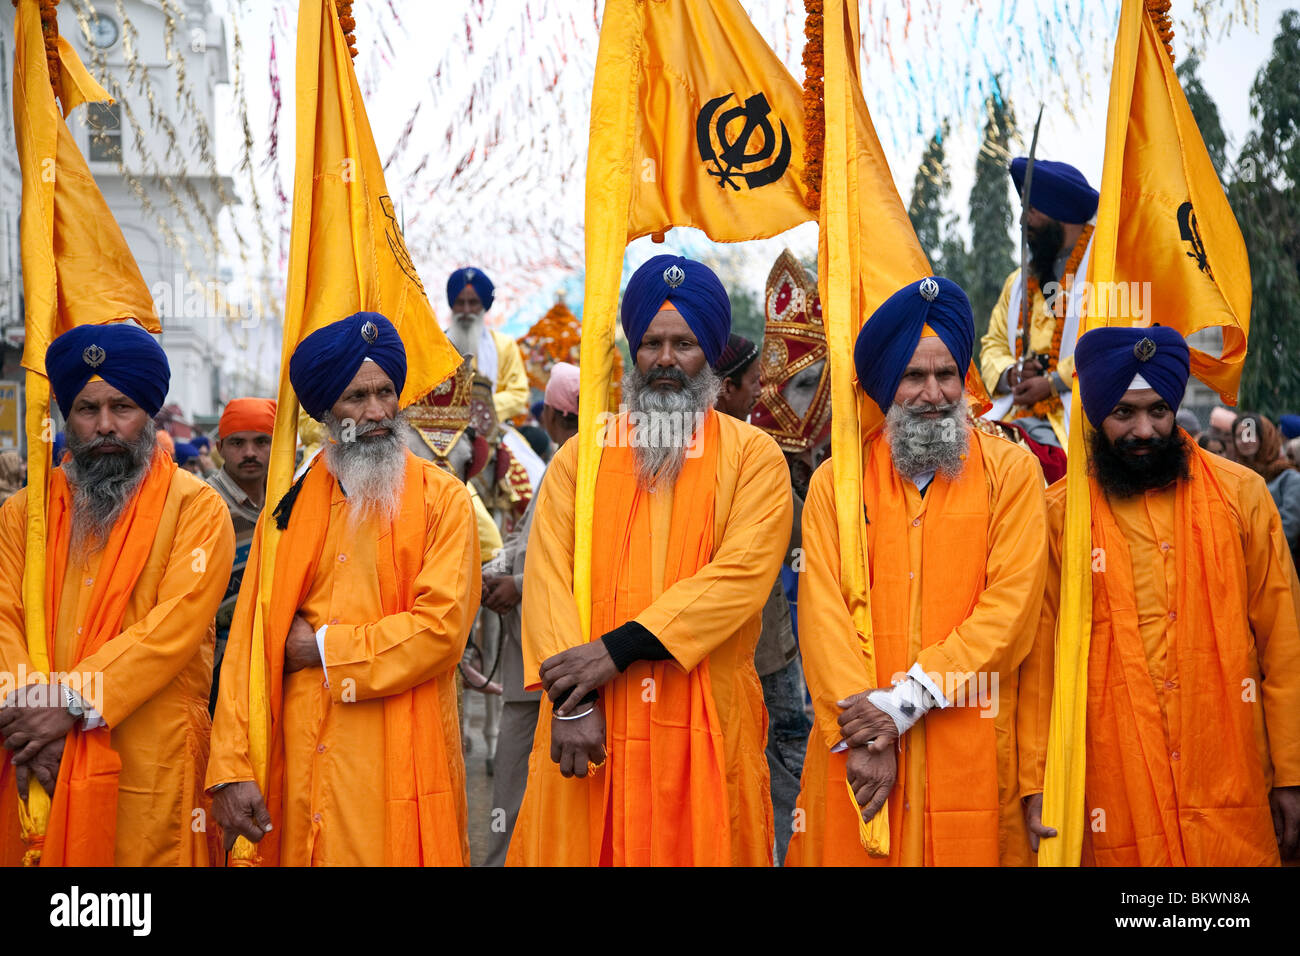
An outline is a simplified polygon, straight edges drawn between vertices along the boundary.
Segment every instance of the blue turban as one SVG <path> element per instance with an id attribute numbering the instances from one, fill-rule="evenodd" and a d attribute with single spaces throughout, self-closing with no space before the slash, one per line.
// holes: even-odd
<path id="1" fill-rule="evenodd" d="M 1175 329 L 1162 326 L 1142 327 L 1097 327 L 1078 338 L 1075 351 L 1075 367 L 1079 383 L 1081 403 L 1089 421 L 1097 428 L 1110 415 L 1138 374 L 1176 411 L 1181 403 L 1189 374 L 1189 350 L 1185 340 Z"/>
<path id="2" fill-rule="evenodd" d="M 1063 223 L 1086 224 L 1097 211 L 1099 196 L 1079 170 L 1065 163 L 1036 159 L 1028 204 L 1051 218 Z M 1011 161 L 1010 173 L 1018 195 L 1022 192 L 1028 158 L 1018 157 Z"/>
<path id="3" fill-rule="evenodd" d="M 405 349 L 397 330 L 385 316 L 373 312 L 360 312 L 314 331 L 299 344 L 291 357 L 289 372 L 292 385 L 304 410 L 319 422 L 339 399 L 357 373 L 365 359 L 370 358 L 387 374 L 400 394 L 405 384 L 407 365 Z"/>
<path id="4" fill-rule="evenodd" d="M 621 321 L 634 360 L 644 334 L 665 302 L 671 302 L 694 333 L 710 365 L 716 364 L 728 340 L 731 323 L 731 305 L 726 290 L 712 270 L 702 263 L 675 255 L 663 254 L 651 258 L 636 270 L 626 286 L 621 308 Z"/>
<path id="5" fill-rule="evenodd" d="M 494 285 L 482 270 L 477 268 L 461 268 L 452 273 L 448 280 L 446 289 L 449 306 L 454 306 L 455 300 L 467 284 L 472 285 L 483 304 L 483 308 L 485 312 L 491 308 L 494 297 Z"/>
<path id="6" fill-rule="evenodd" d="M 92 377 L 97 375 L 132 400 L 152 418 L 161 408 L 169 386 L 170 367 L 165 353 L 153 335 L 132 322 L 119 322 L 110 324 L 77 326 L 57 337 L 48 347 L 45 358 L 46 370 L 59 405 L 67 418 L 77 397 Z"/>
<path id="7" fill-rule="evenodd" d="M 1283 436 L 1288 440 L 1298 437 L 1300 437 L 1300 415 L 1290 414 L 1286 414 L 1279 417 L 1279 428 Z"/>
<path id="8" fill-rule="evenodd" d="M 903 375 L 919 344 L 923 328 L 928 325 L 949 350 L 963 379 L 971 360 L 974 336 L 973 308 L 961 287 L 947 278 L 931 277 L 914 282 L 896 292 L 879 307 L 862 327 L 855 344 L 854 361 L 859 384 L 884 412 L 891 407 Z"/>
<path id="9" fill-rule="evenodd" d="M 176 442 L 174 445 L 174 459 L 176 463 L 182 465 L 188 460 L 198 458 L 200 453 L 199 448 L 191 442 Z"/>

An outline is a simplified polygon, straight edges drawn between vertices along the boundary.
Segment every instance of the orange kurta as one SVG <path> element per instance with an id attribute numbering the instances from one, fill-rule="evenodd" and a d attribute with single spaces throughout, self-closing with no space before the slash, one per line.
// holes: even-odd
<path id="1" fill-rule="evenodd" d="M 332 478 L 326 529 L 316 567 L 298 611 L 314 630 L 325 625 L 325 668 L 308 668 L 284 675 L 275 748 L 283 748 L 283 809 L 271 802 L 274 832 L 262 841 L 263 857 L 285 866 L 386 864 L 388 750 L 401 744 L 387 739 L 385 701 L 428 682 L 436 683 L 440 720 L 425 732 L 439 735 L 447 764 L 446 810 L 460 836 L 455 845 L 442 847 L 441 862 L 468 863 L 464 782 L 454 677 L 479 600 L 479 553 L 475 520 L 466 486 L 433 465 L 408 454 L 407 483 L 423 480 L 423 562 L 410 587 L 411 609 L 386 614 L 380 549 L 391 549 L 397 522 L 372 515 L 354 524 L 345 497 Z M 251 615 L 247 610 L 257 578 L 246 575 L 223 666 L 207 785 L 255 779 L 248 754 L 247 709 Z M 261 523 L 253 548 L 260 550 Z"/>
<path id="2" fill-rule="evenodd" d="M 941 865 L 950 861 L 1022 864 L 1029 861 L 1018 798 L 1015 736 L 1017 669 L 1032 644 L 1045 572 L 1045 520 L 1041 471 L 1032 456 L 1008 442 L 975 431 L 971 437 L 971 453 L 980 457 L 955 483 L 937 475 L 924 496 L 891 468 L 884 436 L 873 439 L 864 450 L 864 499 L 882 503 L 900 497 L 906 502 L 906 550 L 882 548 L 883 540 L 870 525 L 868 543 L 878 682 L 884 686 L 916 664 L 939 679 L 944 695 L 963 706 L 932 711 L 905 735 L 899 754 L 899 777 L 888 803 L 891 834 L 889 858 L 869 858 L 858 839 L 858 816 L 845 789 L 845 754 L 829 752 L 841 740 L 837 701 L 869 689 L 860 643 L 842 593 L 832 470 L 826 463 L 814 473 L 804 511 L 803 541 L 807 569 L 800 581 L 800 633 L 805 672 L 816 715 L 804 766 L 796 827 L 786 865 Z M 927 773 L 926 729 L 939 733 L 938 721 L 966 720 L 980 766 L 959 768 L 960 752 L 949 758 L 949 765 Z M 927 643 L 922 638 L 936 630 L 925 618 L 959 580 L 974 583 L 969 610 L 939 640 Z M 888 604 L 902 601 L 909 607 L 905 629 L 896 630 L 881 615 Z M 977 479 L 982 469 L 986 501 L 958 496 L 951 486 Z M 904 595 L 883 593 L 886 587 L 907 589 Z M 876 486 L 889 479 L 893 496 Z M 951 562 L 979 562 L 979 566 L 952 567 Z"/>
<path id="3" fill-rule="evenodd" d="M 211 685 L 215 613 L 225 590 L 234 553 L 234 535 L 226 507 L 215 491 L 186 471 L 175 470 L 150 553 L 127 606 L 121 633 L 73 667 L 78 632 L 91 613 L 89 604 L 94 582 L 101 575 L 100 554 L 68 562 L 55 624 L 53 669 L 92 675 L 93 686 L 102 688 L 102 713 L 110 730 L 110 743 L 121 759 L 115 861 L 120 866 L 208 865 L 207 802 L 202 787 L 210 727 L 206 704 Z M 20 669 L 33 672 L 24 637 L 21 585 L 25 555 L 26 491 L 20 491 L 0 509 L 0 670 L 16 676 Z M 0 824 L 6 831 L 0 847 L 4 864 L 15 865 L 17 794 L 8 771 L 0 797 Z"/>
<path id="4" fill-rule="evenodd" d="M 1210 504 L 1208 514 L 1228 550 L 1208 569 L 1197 553 L 1204 536 L 1191 519 L 1179 519 L 1176 484 L 1127 499 L 1094 498 L 1094 622 L 1088 673 L 1088 742 L 1083 862 L 1126 865 L 1241 865 L 1279 862 L 1266 799 L 1270 787 L 1300 785 L 1300 592 L 1279 517 L 1263 480 L 1246 468 L 1213 455 L 1201 454 Z M 1051 569 L 1036 646 L 1025 664 L 1021 711 L 1022 791 L 1041 792 L 1052 694 L 1052 672 L 1066 484 L 1063 479 L 1048 490 Z M 1208 604 L 1221 635 L 1185 635 L 1183 641 L 1206 643 L 1193 659 L 1179 646 L 1180 622 L 1210 578 L 1222 589 Z M 1160 799 L 1165 825 L 1148 811 L 1134 812 L 1123 793 L 1140 773 Z M 1133 647 L 1111 636 L 1125 618 L 1137 624 Z M 1104 519 L 1118 541 L 1097 548 L 1097 521 Z M 1206 666 L 1217 689 L 1211 697 L 1188 699 L 1205 691 Z M 1233 715 L 1239 706 L 1245 720 L 1238 726 Z"/>
<path id="5" fill-rule="evenodd" d="M 697 840 L 685 854 L 690 859 L 746 865 L 770 865 L 773 837 L 766 757 L 766 722 L 761 687 L 752 662 L 763 608 L 788 543 L 792 510 L 788 469 L 778 448 L 767 434 L 729 417 L 713 414 L 718 431 L 713 493 L 712 558 L 695 573 L 666 587 L 670 542 L 682 540 L 681 514 L 674 515 L 673 490 L 649 494 L 644 523 L 634 522 L 625 555 L 630 565 L 615 576 L 625 581 L 629 572 L 648 579 L 651 604 L 633 618 L 658 638 L 674 658 L 663 664 L 635 663 L 604 688 L 601 701 L 618 701 L 623 709 L 617 721 L 607 718 L 607 734 L 656 720 L 645 688 L 655 666 L 673 668 L 683 677 L 707 668 L 707 694 L 682 713 L 708 710 L 721 734 L 725 806 L 718 808 L 725 823 L 713 846 Z M 604 769 L 586 778 L 564 779 L 550 756 L 550 719 L 540 720 L 530 761 L 527 788 L 510 847 L 509 865 L 593 865 L 604 861 L 658 863 L 668 859 L 661 835 L 685 825 L 679 820 L 656 821 L 633 807 L 653 804 L 620 797 L 638 789 L 648 793 L 663 781 L 629 778 L 630 767 L 611 767 L 622 741 L 608 740 L 610 757 Z M 569 442 L 556 454 L 540 493 L 527 554 L 523 604 L 524 680 L 529 689 L 540 687 L 540 662 L 582 641 L 573 591 L 574 512 L 577 442 Z M 619 787 L 607 816 L 610 774 L 618 778 Z M 617 534 L 620 529 L 599 527 L 596 534 Z M 610 595 L 594 595 L 593 603 L 614 600 Z M 704 728 L 689 720 L 693 735 Z M 694 777 L 685 784 L 695 793 Z"/>

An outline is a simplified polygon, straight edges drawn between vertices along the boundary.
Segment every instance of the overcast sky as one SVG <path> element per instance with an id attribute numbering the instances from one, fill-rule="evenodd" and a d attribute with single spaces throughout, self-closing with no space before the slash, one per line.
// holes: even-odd
<path id="1" fill-rule="evenodd" d="M 446 306 L 439 292 L 450 269 L 473 263 L 486 269 L 500 287 L 493 314 L 510 332 L 522 333 L 566 287 L 570 305 L 581 299 L 582 215 L 587 123 L 602 0 L 368 0 L 356 3 L 358 70 L 388 183 L 405 219 L 408 245 L 440 314 Z M 999 73 L 1026 135 L 1040 101 L 1046 104 L 1038 155 L 1073 163 L 1099 185 L 1110 62 L 1118 13 L 1118 0 L 863 0 L 864 95 L 905 203 L 927 138 L 946 120 L 953 208 L 965 208 L 982 124 L 981 105 L 992 75 Z M 275 200 L 274 164 L 265 165 L 273 128 L 278 132 L 280 184 L 287 195 L 293 184 L 293 61 L 296 2 L 215 1 L 240 31 L 247 105 L 259 168 L 255 181 L 274 232 L 285 235 L 289 208 Z M 1174 11 L 1176 56 L 1200 51 L 1202 81 L 1218 106 L 1233 155 L 1250 127 L 1249 88 L 1268 53 L 1284 3 L 1279 0 L 1177 0 Z M 742 5 L 797 79 L 802 81 L 803 4 L 797 0 L 741 0 Z M 802 255 L 816 251 L 816 228 L 808 225 L 773 241 L 749 244 L 733 258 L 741 263 L 735 278 L 757 290 L 782 244 Z M 234 169 L 241 145 L 233 87 L 219 92 L 216 126 L 226 168 Z M 699 236 L 669 234 L 668 248 L 701 252 Z M 278 124 L 272 124 L 271 74 L 277 73 L 282 96 Z M 629 252 L 630 265 L 662 249 L 641 239 Z M 240 189 L 251 189 L 247 174 L 235 174 Z"/>

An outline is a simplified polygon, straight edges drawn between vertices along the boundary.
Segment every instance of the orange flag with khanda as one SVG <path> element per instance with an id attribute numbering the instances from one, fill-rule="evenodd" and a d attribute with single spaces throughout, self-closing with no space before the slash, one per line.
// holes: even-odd
<path id="1" fill-rule="evenodd" d="M 299 6 L 296 77 L 296 163 L 280 384 L 266 499 L 271 508 L 289 490 L 295 463 L 298 405 L 288 374 L 290 359 L 300 342 L 314 331 L 359 311 L 377 311 L 393 321 L 405 346 L 408 370 L 400 401 L 403 408 L 422 397 L 455 371 L 462 360 L 442 331 L 404 241 L 393 200 L 389 194 L 349 51 L 349 43 L 333 0 L 302 0 Z M 262 792 L 266 793 L 270 726 L 265 665 L 265 638 L 280 531 L 269 521 L 263 529 L 258 604 L 254 612 L 249 695 L 249 754 Z M 245 865 L 257 859 L 254 847 L 241 837 L 232 853 L 235 861 Z"/>
<path id="2" fill-rule="evenodd" d="M 1246 351 L 1251 299 L 1251 278 L 1245 244 L 1176 75 L 1165 37 L 1170 37 L 1166 0 L 1123 0 L 1112 69 L 1104 166 L 1089 278 L 1090 290 L 1082 331 L 1105 325 L 1170 326 L 1185 336 L 1210 326 L 1222 328 L 1223 348 L 1219 358 L 1192 348 L 1191 371 L 1234 405 Z M 1091 626 L 1091 521 L 1086 468 L 1087 426 L 1076 387 L 1068 458 L 1067 495 L 1054 689 L 1045 776 L 1043 823 L 1058 829 L 1059 838 L 1042 841 L 1039 865 L 1079 865 L 1083 838 L 1087 673 Z"/>
<path id="3" fill-rule="evenodd" d="M 22 178 L 20 238 L 25 308 L 26 432 L 28 463 L 27 539 L 23 597 L 28 654 L 36 671 L 48 672 L 51 665 L 46 644 L 45 593 L 46 503 L 53 435 L 50 417 L 50 385 L 45 373 L 45 353 L 52 340 L 75 326 L 134 319 L 150 332 L 160 332 L 152 298 L 127 243 L 64 120 L 76 105 L 113 100 L 89 74 L 69 43 L 57 34 L 57 10 L 50 3 L 44 24 L 39 0 L 19 0 L 15 19 L 14 112 L 16 145 Z M 36 864 L 49 813 L 49 798 L 33 779 L 27 804 L 19 806 L 23 836 L 29 845 L 26 862 Z"/>
<path id="4" fill-rule="evenodd" d="M 582 344 L 574 592 L 585 636 L 590 628 L 590 569 L 595 482 L 600 460 L 599 434 L 615 361 L 614 335 L 625 247 L 630 240 L 677 226 L 697 227 L 715 241 L 732 242 L 773 236 L 814 218 L 803 182 L 804 150 L 802 90 L 735 0 L 608 0 L 604 10 L 592 98 L 586 189 L 586 270 Z"/>

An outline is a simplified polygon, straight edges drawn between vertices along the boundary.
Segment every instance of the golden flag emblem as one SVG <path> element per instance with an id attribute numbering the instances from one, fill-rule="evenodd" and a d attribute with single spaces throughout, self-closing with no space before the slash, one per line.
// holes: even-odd
<path id="1" fill-rule="evenodd" d="M 732 242 L 772 236 L 813 218 L 802 182 L 804 151 L 802 90 L 735 0 L 629 0 L 607 4 L 602 35 L 602 57 L 609 53 L 603 45 L 617 39 L 624 43 L 623 54 L 640 67 L 628 76 L 638 105 L 632 155 L 633 193 L 628 228 L 628 240 L 677 226 L 698 227 L 716 241 Z M 598 79 L 595 98 L 616 90 L 602 87 Z"/>

